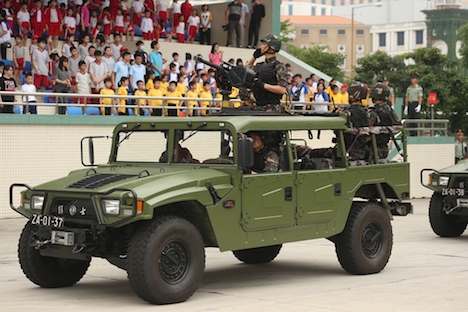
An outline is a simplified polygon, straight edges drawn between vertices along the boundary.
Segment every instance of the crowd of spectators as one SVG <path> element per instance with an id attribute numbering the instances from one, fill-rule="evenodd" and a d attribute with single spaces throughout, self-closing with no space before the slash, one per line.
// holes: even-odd
<path id="1" fill-rule="evenodd" d="M 128 94 L 143 95 L 143 90 L 147 95 L 158 83 L 164 94 L 173 92 L 168 84 L 177 83 L 177 91 L 183 96 L 189 94 L 194 95 L 191 83 L 195 81 L 197 97 L 206 91 L 203 83 L 208 82 L 212 97 L 219 96 L 214 76 L 214 69 L 205 70 L 204 64 L 193 64 L 190 54 L 183 65 L 179 65 L 177 53 L 174 53 L 172 61 L 167 62 L 158 51 L 158 40 L 163 36 L 169 41 L 175 39 L 179 42 L 193 43 L 197 37 L 201 44 L 211 44 L 211 22 L 213 18 L 207 5 L 203 5 L 199 13 L 188 0 L 183 1 L 173 0 L 170 7 L 167 0 L 32 0 L 23 2 L 19 0 L 5 0 L 0 5 L 0 56 L 4 61 L 5 73 L 0 81 L 0 90 L 13 91 L 19 89 L 29 92 L 39 92 L 49 89 L 61 93 L 96 94 L 100 93 L 109 94 L 108 88 L 118 94 L 124 94 L 120 86 L 124 84 Z M 234 40 L 244 42 L 244 29 L 249 14 L 259 19 L 250 20 L 249 41 L 255 44 L 258 40 L 258 29 L 265 14 L 264 9 L 259 0 L 252 0 L 251 9 L 241 0 L 235 0 L 231 3 L 242 7 L 242 18 L 237 21 L 242 27 L 242 33 Z M 129 41 L 133 39 L 138 28 L 144 40 L 154 40 L 152 44 L 153 51 L 148 54 L 143 51 L 144 45 L 142 41 L 137 41 L 137 51 L 132 55 L 122 44 L 122 39 Z M 208 59 L 218 65 L 222 61 L 223 53 L 215 42 Z M 73 98 L 71 100 L 80 104 L 108 104 L 96 99 Z M 13 105 L 1 104 L 0 112 L 9 113 L 13 111 Z M 71 99 L 55 96 L 56 103 L 65 104 Z M 59 37 L 65 40 L 61 52 L 57 50 Z M 109 113 L 128 114 L 128 110 L 119 108 L 116 112 L 108 111 Z M 29 104 L 27 113 L 37 113 L 37 108 Z M 227 21 L 231 18 L 230 3 L 225 11 Z M 36 102 L 35 96 L 28 96 L 23 99 L 30 103 Z M 65 106 L 58 106 L 57 113 L 66 114 Z M 8 48 L 12 48 L 12 61 L 6 58 Z M 31 65 L 25 62 L 26 53 L 30 53 Z M 194 110 L 185 110 L 182 114 L 193 114 Z M 27 38 L 31 38 L 31 44 L 27 47 Z M 203 101 L 200 105 L 207 106 L 208 101 Z M 146 101 L 147 105 L 160 103 Z M 145 85 L 144 89 L 140 88 L 140 81 Z M 11 63 L 12 75 L 8 76 Z M 8 103 L 10 97 L 2 97 Z M 237 60 L 237 65 L 242 64 L 242 60 Z M 143 99 L 137 102 L 143 105 Z M 140 110 L 132 113 L 141 114 Z M 177 105 L 187 105 L 181 102 Z"/>

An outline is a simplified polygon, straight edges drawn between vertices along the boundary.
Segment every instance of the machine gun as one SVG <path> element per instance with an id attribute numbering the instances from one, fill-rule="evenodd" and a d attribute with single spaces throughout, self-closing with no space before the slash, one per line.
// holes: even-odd
<path id="1" fill-rule="evenodd" d="M 233 66 L 225 62 L 222 62 L 221 65 L 217 65 L 211 62 L 205 60 L 197 56 L 194 57 L 195 62 L 200 62 L 216 69 L 215 77 L 217 85 L 223 97 L 223 107 L 224 105 L 224 101 L 229 101 L 229 95 L 232 91 L 232 87 L 239 88 L 239 93 L 241 98 L 243 98 L 253 86 L 255 75 L 254 71 L 244 66 Z"/>

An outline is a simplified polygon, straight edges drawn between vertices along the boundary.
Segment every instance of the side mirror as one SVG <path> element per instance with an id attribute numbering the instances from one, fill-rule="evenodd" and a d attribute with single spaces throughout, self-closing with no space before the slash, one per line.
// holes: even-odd
<path id="1" fill-rule="evenodd" d="M 110 139 L 109 138 L 108 136 L 89 136 L 81 139 L 80 149 L 81 155 L 81 161 L 82 165 L 87 167 L 91 167 L 95 165 L 94 140 L 93 142 L 93 139 L 102 138 Z M 85 163 L 85 159 L 84 154 L 86 148 L 83 146 L 85 146 L 84 142 L 87 140 L 88 142 L 88 154 L 89 160 L 88 158 L 88 163 Z"/>
<path id="2" fill-rule="evenodd" d="M 242 168 L 247 169 L 245 168 L 250 168 L 253 166 L 254 162 L 254 157 L 253 140 L 250 138 L 244 135 L 243 135 L 238 138 L 238 165 Z"/>

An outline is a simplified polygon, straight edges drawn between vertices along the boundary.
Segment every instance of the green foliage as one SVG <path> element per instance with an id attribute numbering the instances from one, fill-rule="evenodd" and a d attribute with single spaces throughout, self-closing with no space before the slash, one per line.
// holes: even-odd
<path id="1" fill-rule="evenodd" d="M 280 38 L 282 43 L 286 43 L 292 40 L 295 35 L 296 30 L 293 26 L 289 19 L 286 20 L 281 22 L 280 23 Z"/>
<path id="2" fill-rule="evenodd" d="M 402 97 L 404 95 L 409 82 L 407 69 L 403 58 L 398 56 L 394 57 L 389 56 L 386 52 L 378 51 L 373 54 L 361 58 L 357 61 L 358 65 L 355 69 L 355 80 L 372 85 L 383 80 L 386 77 L 390 82 L 395 91 L 395 95 Z"/>
<path id="3" fill-rule="evenodd" d="M 468 69 L 468 24 L 466 24 L 458 29 L 458 37 L 462 43 L 459 52 L 462 57 L 462 61 L 464 66 Z"/>
<path id="4" fill-rule="evenodd" d="M 457 62 L 450 60 L 436 48 L 420 48 L 412 52 L 399 56 L 392 57 L 385 53 L 380 51 L 357 60 L 359 65 L 356 69 L 355 79 L 370 85 L 387 77 L 394 88 L 397 96 L 405 98 L 406 89 L 410 84 L 410 74 L 415 73 L 420 76 L 419 85 L 424 89 L 423 106 L 423 115 L 430 119 L 430 107 L 427 103 L 427 96 L 429 92 L 437 92 L 438 104 L 434 107 L 437 113 L 435 118 L 448 119 L 450 120 L 449 126 L 451 131 L 461 128 L 468 132 L 468 119 L 466 105 L 466 96 L 468 93 L 468 79 L 460 73 Z M 405 61 L 410 64 L 405 66 Z"/>
<path id="5" fill-rule="evenodd" d="M 334 53 L 326 52 L 327 47 L 315 45 L 311 48 L 301 48 L 291 45 L 290 46 L 290 50 L 292 55 L 297 58 L 311 66 L 314 67 L 332 77 L 338 80 L 343 80 L 344 76 L 344 71 L 339 67 L 344 59 L 344 55 L 338 53 Z"/>

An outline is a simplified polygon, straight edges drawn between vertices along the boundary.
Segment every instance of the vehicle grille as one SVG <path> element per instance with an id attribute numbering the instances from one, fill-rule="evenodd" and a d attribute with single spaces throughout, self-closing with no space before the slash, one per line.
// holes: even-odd
<path id="1" fill-rule="evenodd" d="M 59 217 L 65 217 L 67 221 L 73 221 L 73 219 L 88 220 L 97 220 L 96 209 L 95 211 L 94 205 L 91 199 L 59 199 L 54 200 L 50 209 L 50 214 L 55 215 Z"/>
<path id="2" fill-rule="evenodd" d="M 91 189 L 96 189 L 109 184 L 113 183 L 130 178 L 136 175 L 113 174 L 96 174 L 94 175 L 85 177 L 85 178 L 70 185 L 66 187 L 68 188 Z"/>
<path id="3" fill-rule="evenodd" d="M 452 186 L 453 188 L 457 188 L 464 189 L 465 191 L 465 196 L 467 196 L 468 194 L 468 178 L 466 177 L 460 177 L 456 178 Z"/>

